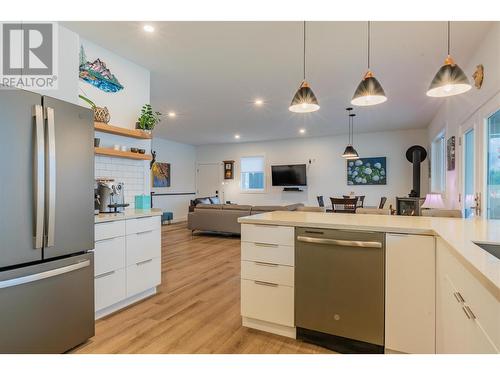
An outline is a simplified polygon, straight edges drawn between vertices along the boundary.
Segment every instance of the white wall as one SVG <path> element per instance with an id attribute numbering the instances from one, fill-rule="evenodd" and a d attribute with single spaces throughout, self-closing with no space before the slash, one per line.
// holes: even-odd
<path id="1" fill-rule="evenodd" d="M 106 106 L 110 112 L 111 116 L 110 124 L 126 128 L 134 128 L 142 106 L 150 103 L 150 71 L 89 41 L 81 38 L 80 42 L 83 46 L 86 54 L 87 60 L 92 61 L 98 58 L 105 62 L 107 67 L 116 77 L 125 88 L 115 93 L 107 93 L 82 80 L 79 80 L 79 93 L 91 99 L 98 106 Z M 80 101 L 82 105 L 86 102 Z"/>
<path id="2" fill-rule="evenodd" d="M 186 193 L 195 192 L 195 176 L 196 150 L 195 146 L 175 142 L 159 138 L 153 138 L 152 149 L 156 151 L 156 161 L 170 163 L 171 165 L 171 186 L 164 188 L 150 188 L 157 193 Z M 168 196 L 158 196 L 153 198 L 154 207 L 160 208 L 174 213 L 174 221 L 182 221 L 187 219 L 189 201 L 195 197 L 194 195 L 172 195 Z"/>
<path id="3" fill-rule="evenodd" d="M 389 204 L 395 205 L 395 196 L 407 196 L 412 186 L 412 165 L 404 158 L 407 148 L 417 143 L 427 148 L 427 133 L 425 129 L 355 134 L 355 146 L 361 157 L 387 157 L 387 185 L 357 186 L 348 186 L 346 176 L 346 162 L 341 156 L 346 144 L 346 135 L 316 138 L 306 138 L 266 142 L 197 146 L 197 163 L 220 162 L 224 160 L 235 160 L 235 179 L 222 186 L 225 200 L 230 200 L 240 204 L 279 204 L 301 202 L 310 205 L 317 205 L 316 196 L 322 195 L 327 199 L 332 196 L 339 196 L 353 191 L 359 195 L 366 195 L 365 205 L 377 206 L 381 196 L 387 196 Z M 304 192 L 282 192 L 283 188 L 271 186 L 270 166 L 274 164 L 308 163 L 310 158 L 311 162 L 307 171 L 308 186 Z M 239 175 L 240 157 L 245 156 L 255 156 L 264 154 L 266 161 L 266 191 L 262 193 L 241 193 Z M 427 189 L 428 163 L 422 163 L 421 195 L 425 196 Z"/>
<path id="4" fill-rule="evenodd" d="M 428 129 L 428 138 L 429 144 L 441 130 L 445 129 L 446 140 L 452 136 L 457 136 L 456 149 L 456 170 L 447 172 L 445 198 L 449 207 L 454 208 L 460 208 L 459 195 L 461 190 L 460 183 L 460 173 L 462 152 L 458 141 L 459 129 L 462 124 L 481 110 L 500 90 L 500 22 L 495 22 L 489 32 L 470 59 L 469 62 L 457 62 L 462 68 L 473 84 L 471 76 L 478 64 L 483 64 L 485 73 L 484 82 L 482 88 L 478 90 L 474 87 L 468 92 L 457 96 L 441 99 L 436 98 L 436 100 L 442 100 L 443 102 L 438 112 L 431 122 Z"/>

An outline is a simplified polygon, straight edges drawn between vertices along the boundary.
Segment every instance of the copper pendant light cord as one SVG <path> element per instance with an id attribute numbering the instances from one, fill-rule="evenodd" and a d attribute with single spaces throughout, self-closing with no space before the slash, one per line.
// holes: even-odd
<path id="1" fill-rule="evenodd" d="M 370 69 L 370 46 L 371 42 L 370 35 L 371 34 L 370 31 L 371 24 L 369 20 L 367 29 L 368 35 L 367 41 L 368 39 L 367 54 L 367 58 L 368 72 Z"/>
<path id="2" fill-rule="evenodd" d="M 303 79 L 305 82 L 306 78 L 306 21 L 303 21 Z"/>
<path id="3" fill-rule="evenodd" d="M 447 24 L 447 55 L 450 56 L 450 21 L 448 21 Z"/>

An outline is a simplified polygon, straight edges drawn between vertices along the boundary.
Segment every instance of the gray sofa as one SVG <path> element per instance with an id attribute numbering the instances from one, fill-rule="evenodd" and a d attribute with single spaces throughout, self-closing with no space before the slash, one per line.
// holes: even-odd
<path id="1" fill-rule="evenodd" d="M 275 211 L 293 211 L 305 205 L 301 203 L 282 206 L 260 206 L 224 204 L 197 204 L 193 211 L 188 213 L 188 228 L 194 232 L 195 230 L 237 234 L 241 234 L 241 228 L 237 220 L 240 217 Z"/>

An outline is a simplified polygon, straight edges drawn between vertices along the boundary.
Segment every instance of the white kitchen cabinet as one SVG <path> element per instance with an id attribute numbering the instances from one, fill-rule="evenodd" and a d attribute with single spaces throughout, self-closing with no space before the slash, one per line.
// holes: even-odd
<path id="1" fill-rule="evenodd" d="M 474 275 L 461 264 L 453 250 L 442 240 L 438 238 L 437 243 L 437 292 L 436 337 L 437 353 L 500 353 L 500 302 L 476 279 Z"/>
<path id="2" fill-rule="evenodd" d="M 95 223 L 95 255 L 94 259 L 95 269 L 95 305 L 96 317 L 100 318 L 152 294 L 156 293 L 156 286 L 161 283 L 161 225 L 159 216 L 137 218 L 99 223 Z"/>
<path id="3" fill-rule="evenodd" d="M 295 232 L 293 227 L 263 225 L 242 224 L 241 249 L 241 313 L 244 326 L 295 338 L 296 334 L 294 323 L 294 266 L 295 252 L 294 248 Z"/>
<path id="4" fill-rule="evenodd" d="M 435 238 L 431 236 L 402 234 L 388 234 L 386 236 L 386 281 L 385 312 L 385 347 L 390 351 L 421 354 L 430 353 L 435 353 Z"/>

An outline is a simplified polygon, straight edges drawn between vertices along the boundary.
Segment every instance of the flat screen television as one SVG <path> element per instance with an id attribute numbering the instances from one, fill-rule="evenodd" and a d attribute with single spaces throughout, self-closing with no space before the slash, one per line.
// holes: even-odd
<path id="1" fill-rule="evenodd" d="M 272 176 L 272 186 L 307 186 L 306 169 L 306 164 L 298 164 L 296 165 L 279 165 L 271 166 Z"/>

